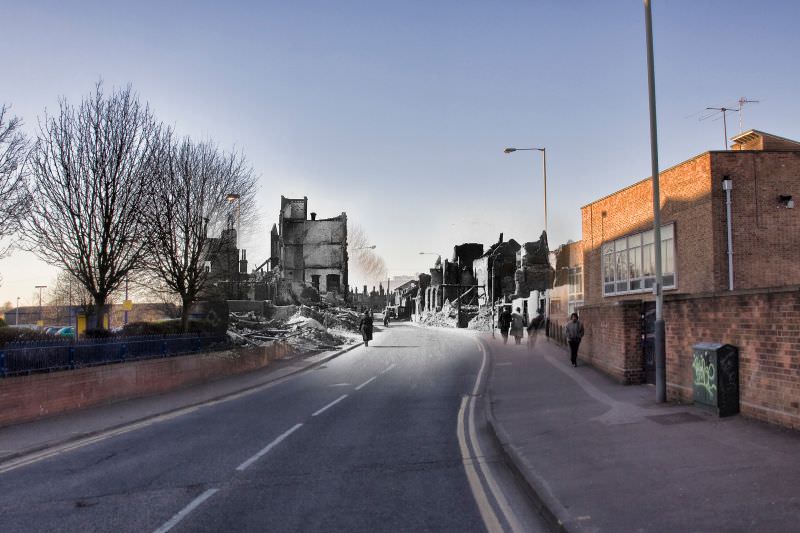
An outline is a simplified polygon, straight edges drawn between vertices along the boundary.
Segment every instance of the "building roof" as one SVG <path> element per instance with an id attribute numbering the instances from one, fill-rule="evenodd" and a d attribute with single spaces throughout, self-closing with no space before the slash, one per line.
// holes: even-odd
<path id="1" fill-rule="evenodd" d="M 800 150 L 800 142 L 790 139 L 758 130 L 753 129 L 730 138 L 734 143 L 739 145 L 750 144 L 759 139 L 760 138 L 765 141 L 777 141 L 782 145 L 789 147 L 796 147 L 796 149 Z"/>

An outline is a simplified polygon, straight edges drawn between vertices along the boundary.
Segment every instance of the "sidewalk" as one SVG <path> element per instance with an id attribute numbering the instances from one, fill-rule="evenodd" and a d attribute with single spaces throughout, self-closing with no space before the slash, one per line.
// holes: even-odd
<path id="1" fill-rule="evenodd" d="M 105 432 L 220 399 L 263 386 L 312 367 L 320 365 L 363 344 L 359 342 L 341 349 L 308 356 L 300 355 L 287 359 L 275 361 L 263 369 L 173 391 L 158 395 L 122 401 L 21 424 L 0 428 L 0 465 L 15 458 L 55 446 L 72 442 Z"/>
<path id="2" fill-rule="evenodd" d="M 621 386 L 588 365 L 571 368 L 568 352 L 540 336 L 533 351 L 484 336 L 493 360 L 488 386 L 491 406 L 490 421 L 511 463 L 527 481 L 543 511 L 561 531 L 643 532 L 710 531 L 776 532 L 800 531 L 800 434 L 737 416 L 721 419 L 692 405 L 656 404 L 654 386 Z"/>

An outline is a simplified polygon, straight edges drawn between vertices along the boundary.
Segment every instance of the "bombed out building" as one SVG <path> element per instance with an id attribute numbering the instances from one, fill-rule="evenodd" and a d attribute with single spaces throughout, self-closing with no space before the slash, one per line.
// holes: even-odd
<path id="1" fill-rule="evenodd" d="M 278 224 L 273 226 L 271 233 L 271 250 L 270 257 L 271 269 L 277 273 L 277 291 L 276 298 L 279 303 L 291 303 L 299 300 L 304 290 L 310 287 L 321 295 L 334 295 L 344 297 L 348 292 L 347 216 L 345 212 L 333 218 L 320 219 L 315 212 L 308 213 L 308 198 L 292 199 L 282 196 Z"/>

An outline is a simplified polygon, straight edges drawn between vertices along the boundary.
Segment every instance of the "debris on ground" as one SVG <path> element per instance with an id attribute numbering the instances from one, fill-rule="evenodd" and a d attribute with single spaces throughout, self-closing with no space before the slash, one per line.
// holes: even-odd
<path id="1" fill-rule="evenodd" d="M 492 331 L 492 311 L 491 307 L 481 307 L 477 312 L 477 313 L 468 323 L 468 329 L 471 329 L 481 331 Z"/>
<path id="2" fill-rule="evenodd" d="M 230 312 L 228 336 L 234 344 L 260 346 L 276 342 L 286 342 L 301 352 L 330 350 L 358 342 L 361 337 L 358 331 L 360 316 L 357 312 L 346 308 L 338 307 L 321 302 L 320 305 L 302 305 L 295 314 L 287 319 L 267 319 L 252 311 L 244 313 Z"/>

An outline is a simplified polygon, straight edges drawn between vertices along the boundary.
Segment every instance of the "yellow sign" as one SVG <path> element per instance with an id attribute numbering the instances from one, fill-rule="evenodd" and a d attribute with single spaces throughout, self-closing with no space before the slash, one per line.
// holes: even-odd
<path id="1" fill-rule="evenodd" d="M 79 314 L 77 318 L 77 328 L 76 335 L 80 336 L 81 335 L 85 332 L 86 328 L 86 315 L 84 314 Z"/>
<path id="2" fill-rule="evenodd" d="M 133 304 L 132 300 L 125 300 L 122 304 L 122 309 L 125 311 L 130 311 L 132 310 Z"/>
<path id="3" fill-rule="evenodd" d="M 36 325 L 40 327 L 42 327 L 44 325 L 44 321 L 42 320 L 37 320 L 37 321 Z"/>

